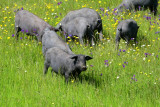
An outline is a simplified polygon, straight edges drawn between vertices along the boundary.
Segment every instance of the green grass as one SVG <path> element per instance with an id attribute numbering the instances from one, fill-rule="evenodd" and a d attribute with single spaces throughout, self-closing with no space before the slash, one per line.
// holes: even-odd
<path id="1" fill-rule="evenodd" d="M 87 106 L 85 107 L 111 106 L 115 107 L 120 106 L 155 106 L 160 106 L 160 72 L 160 34 L 155 34 L 155 32 L 160 31 L 159 20 L 159 11 L 157 16 L 149 15 L 149 10 L 136 12 L 129 12 L 121 13 L 117 16 L 113 14 L 113 9 L 119 5 L 122 0 L 95 0 L 94 2 L 86 0 L 63 0 L 61 5 L 56 4 L 61 1 L 55 0 L 7 0 L 9 1 L 1 0 L 0 9 L 0 82 L 0 106 L 5 107 L 11 106 L 15 107 L 24 106 L 57 106 L 55 107 L 64 106 L 71 106 L 78 107 Z M 87 62 L 88 67 L 87 71 L 82 72 L 78 80 L 71 79 L 68 85 L 64 83 L 64 76 L 54 74 L 52 78 L 50 69 L 45 77 L 43 74 L 44 59 L 42 53 L 42 45 L 37 45 L 37 41 L 26 34 L 20 33 L 20 37 L 23 37 L 17 41 L 12 36 L 14 33 L 14 15 L 15 17 L 14 9 L 23 8 L 35 14 L 46 21 L 54 27 L 69 11 L 85 7 L 93 8 L 99 12 L 103 20 L 103 28 L 104 40 L 98 43 L 95 47 L 81 46 L 73 42 L 69 43 L 74 53 L 89 55 L 93 57 L 93 59 Z M 118 22 L 122 20 L 121 18 L 125 19 L 132 18 L 137 21 L 137 22 L 140 27 L 138 33 L 138 44 L 136 47 L 131 44 L 127 49 L 123 40 L 121 40 L 120 45 L 121 52 L 115 50 L 115 35 Z M 144 16 L 149 16 L 152 20 L 147 20 Z M 104 8 L 104 13 L 99 9 Z M 108 16 L 104 14 L 110 9 L 112 9 L 107 12 Z M 147 57 L 144 53 L 148 53 Z M 157 10 L 160 10 L 159 6 Z M 117 22 L 113 19 L 117 19 Z"/>

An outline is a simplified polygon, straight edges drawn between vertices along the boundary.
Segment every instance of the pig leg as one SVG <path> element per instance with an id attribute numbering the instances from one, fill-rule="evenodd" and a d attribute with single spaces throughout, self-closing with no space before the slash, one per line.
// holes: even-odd
<path id="1" fill-rule="evenodd" d="M 84 44 L 83 41 L 82 35 L 80 33 L 79 38 L 80 44 L 84 45 L 82 44 Z"/>
<path id="2" fill-rule="evenodd" d="M 69 74 L 67 73 L 65 73 L 65 82 L 68 83 L 69 78 Z"/>
<path id="3" fill-rule="evenodd" d="M 51 70 L 52 76 L 53 78 L 53 74 L 54 70 L 53 69 Z M 54 72 L 57 74 L 58 74 L 58 72 Z"/>
<path id="4" fill-rule="evenodd" d="M 65 37 L 65 40 L 67 43 L 68 39 L 68 34 L 64 32 L 63 33 Z"/>
<path id="5" fill-rule="evenodd" d="M 93 38 L 94 40 L 94 33 L 88 25 L 88 27 L 86 33 L 87 37 L 89 40 L 90 45 L 93 46 L 95 45 Z"/>
<path id="6" fill-rule="evenodd" d="M 98 30 L 99 36 L 100 41 L 102 41 L 103 37 L 102 30 L 103 29 L 102 26 L 102 21 L 100 21 Z"/>
<path id="7" fill-rule="evenodd" d="M 102 31 L 99 32 L 99 38 L 101 42 L 103 38 L 103 36 Z"/>
<path id="8" fill-rule="evenodd" d="M 154 10 L 153 6 L 152 5 L 149 7 L 150 11 L 151 12 L 155 11 Z"/>
<path id="9" fill-rule="evenodd" d="M 19 33 L 20 30 L 21 32 L 21 28 L 17 26 L 15 26 L 15 37 L 18 41 Z"/>
<path id="10" fill-rule="evenodd" d="M 157 15 L 157 7 L 154 7 L 154 15 Z"/>
<path id="11" fill-rule="evenodd" d="M 38 38 L 38 42 L 42 42 L 42 36 L 40 35 L 38 35 L 37 40 Z"/>
<path id="12" fill-rule="evenodd" d="M 52 76 L 53 78 L 53 74 L 54 70 L 53 69 L 51 70 Z"/>
<path id="13" fill-rule="evenodd" d="M 91 46 L 94 46 L 95 45 L 94 40 L 93 41 L 94 36 L 92 32 L 90 32 L 89 35 L 89 41 Z"/>
<path id="14" fill-rule="evenodd" d="M 129 37 L 126 37 L 125 39 L 127 43 L 126 44 L 126 48 L 128 48 L 129 42 L 130 41 Z"/>
<path id="15" fill-rule="evenodd" d="M 116 40 L 115 38 L 116 44 L 116 50 L 118 50 L 119 46 L 120 38 L 121 40 L 120 36 L 120 32 L 118 31 L 116 35 Z"/>
<path id="16" fill-rule="evenodd" d="M 151 5 L 149 8 L 151 12 L 155 13 L 153 14 L 156 15 L 157 13 L 157 6 L 155 5 Z"/>
<path id="17" fill-rule="evenodd" d="M 137 42 L 135 37 L 134 40 L 135 46 L 137 46 Z"/>
<path id="18" fill-rule="evenodd" d="M 44 64 L 44 71 L 43 71 L 45 75 L 47 73 L 49 66 L 48 62 L 45 61 Z"/>
<path id="19" fill-rule="evenodd" d="M 154 15 L 157 15 L 157 7 L 156 2 L 154 6 L 153 4 L 153 9 Z"/>
<path id="20" fill-rule="evenodd" d="M 75 72 L 74 71 L 73 76 L 75 79 L 76 81 L 77 78 L 77 76 L 78 78 L 80 73 L 79 72 Z"/>

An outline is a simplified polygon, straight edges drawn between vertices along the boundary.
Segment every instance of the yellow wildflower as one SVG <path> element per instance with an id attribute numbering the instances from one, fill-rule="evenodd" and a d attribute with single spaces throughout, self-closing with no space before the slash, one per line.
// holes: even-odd
<path id="1" fill-rule="evenodd" d="M 6 17 L 3 18 L 4 20 L 8 18 Z"/>
<path id="2" fill-rule="evenodd" d="M 82 8 L 86 7 L 86 4 L 82 6 Z"/>
<path id="3" fill-rule="evenodd" d="M 70 81 L 73 83 L 74 81 L 75 80 Z"/>
<path id="4" fill-rule="evenodd" d="M 7 37 L 7 39 L 10 39 L 10 37 Z"/>
<path id="5" fill-rule="evenodd" d="M 42 45 L 42 42 L 38 42 L 39 45 Z"/>

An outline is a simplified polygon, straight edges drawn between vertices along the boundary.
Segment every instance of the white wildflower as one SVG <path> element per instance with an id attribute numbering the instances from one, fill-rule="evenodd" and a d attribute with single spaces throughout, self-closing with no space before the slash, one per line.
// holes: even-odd
<path id="1" fill-rule="evenodd" d="M 142 47 L 146 46 L 144 45 L 140 46 Z"/>
<path id="2" fill-rule="evenodd" d="M 143 60 L 145 61 L 146 58 L 144 56 Z"/>
<path id="3" fill-rule="evenodd" d="M 119 79 L 119 76 L 117 76 L 117 79 Z"/>

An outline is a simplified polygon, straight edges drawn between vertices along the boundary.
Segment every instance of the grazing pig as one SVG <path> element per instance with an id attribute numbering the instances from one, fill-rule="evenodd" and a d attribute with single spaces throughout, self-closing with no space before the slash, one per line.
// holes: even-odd
<path id="1" fill-rule="evenodd" d="M 68 80 L 71 75 L 73 75 L 76 79 L 76 75 L 77 76 L 83 71 L 87 70 L 86 63 L 86 61 L 92 59 L 92 57 L 83 55 L 68 54 L 67 52 L 62 50 L 62 49 L 55 47 L 52 48 L 48 49 L 46 53 L 44 65 L 44 74 L 46 74 L 48 70 L 49 66 L 50 67 L 52 68 L 51 73 L 52 71 L 52 77 L 53 75 L 53 70 L 56 74 L 57 73 L 61 72 L 60 73 L 65 76 L 65 80 L 67 84 L 68 82 Z"/>
<path id="2" fill-rule="evenodd" d="M 136 21 L 135 21 L 132 19 L 126 19 L 128 20 L 124 20 L 119 23 L 117 28 L 116 35 L 116 47 L 118 50 L 119 43 L 121 38 L 125 40 L 126 40 L 128 46 L 129 41 L 132 39 L 134 39 L 135 44 L 136 42 L 137 34 L 139 26 L 137 25 Z"/>
<path id="3" fill-rule="evenodd" d="M 126 9 L 133 10 L 131 9 L 139 10 L 141 10 L 139 9 L 144 7 L 144 9 L 145 9 L 149 8 L 152 13 L 153 11 L 155 16 L 157 14 L 158 0 L 123 0 L 123 1 L 118 7 L 118 9 L 124 9 L 122 8 Z"/>
<path id="4" fill-rule="evenodd" d="M 44 55 L 44 57 L 46 52 L 49 48 L 56 47 L 57 47 L 65 51 L 70 54 L 73 54 L 70 48 L 66 42 L 59 36 L 57 34 L 55 31 L 51 30 L 48 28 L 47 27 L 44 31 L 44 34 L 42 38 L 42 50 Z"/>
<path id="5" fill-rule="evenodd" d="M 99 34 L 99 37 L 101 41 L 103 37 L 102 31 L 103 27 L 102 29 L 102 21 L 100 15 L 95 10 L 88 8 L 82 8 L 82 9 L 71 11 L 65 16 L 62 20 L 56 27 L 56 29 L 60 29 L 63 31 L 63 29 L 61 29 L 61 24 L 62 25 L 66 25 L 64 24 L 67 23 L 71 21 L 75 18 L 78 17 L 82 17 L 86 18 L 89 24 L 92 28 L 91 28 L 94 32 L 94 30 L 98 30 Z"/>
<path id="6" fill-rule="evenodd" d="M 48 27 L 53 30 L 55 30 L 55 28 L 54 28 L 46 22 L 37 16 L 32 13 L 29 12 L 25 10 L 18 10 L 16 11 L 15 20 L 15 35 L 18 40 L 18 35 L 19 37 L 18 32 L 20 31 L 25 32 L 27 34 L 37 36 L 38 42 L 41 42 L 42 41 L 42 37 L 44 32 L 42 31 L 47 27 Z"/>
<path id="7" fill-rule="evenodd" d="M 93 35 L 94 31 L 90 25 L 89 24 L 87 20 L 85 19 L 87 18 L 81 17 L 77 17 L 73 19 L 73 20 L 66 23 L 63 23 L 61 26 L 61 27 L 67 36 L 66 37 L 69 35 L 73 36 L 71 37 L 76 36 L 80 37 L 79 38 L 80 43 L 83 44 L 83 40 L 84 36 L 89 39 L 91 45 L 94 45 L 94 41 L 93 39 L 94 33 Z"/>

